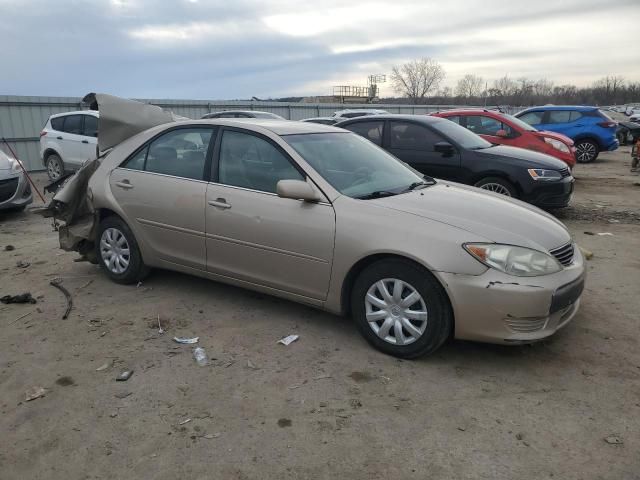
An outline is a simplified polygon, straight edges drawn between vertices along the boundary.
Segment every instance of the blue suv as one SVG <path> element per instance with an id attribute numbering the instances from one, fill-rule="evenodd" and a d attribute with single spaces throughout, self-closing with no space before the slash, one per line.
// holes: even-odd
<path id="1" fill-rule="evenodd" d="M 516 117 L 541 131 L 550 131 L 563 134 L 573 140 L 576 148 L 576 160 L 581 163 L 588 163 L 596 159 L 600 151 L 611 151 L 617 149 L 619 145 L 616 135 L 617 123 L 596 107 L 586 106 L 541 106 L 527 109 L 517 113 Z"/>

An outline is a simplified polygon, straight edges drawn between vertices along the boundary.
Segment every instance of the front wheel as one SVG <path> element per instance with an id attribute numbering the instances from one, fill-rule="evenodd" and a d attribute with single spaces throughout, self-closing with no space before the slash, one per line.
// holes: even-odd
<path id="1" fill-rule="evenodd" d="M 475 183 L 476 187 L 487 190 L 491 192 L 496 193 L 510 197 L 517 198 L 517 191 L 514 185 L 510 182 L 504 179 L 497 177 L 486 177 Z"/>
<path id="2" fill-rule="evenodd" d="M 358 277 L 353 288 L 351 298 L 351 307 L 352 315 L 360 332 L 371 345 L 383 352 L 397 357 L 411 359 L 434 352 L 443 344 L 450 334 L 453 324 L 453 316 L 445 291 L 435 278 L 425 269 L 409 261 L 400 259 L 390 259 L 377 262 L 366 268 Z"/>
<path id="3" fill-rule="evenodd" d="M 142 280 L 148 272 L 148 268 L 144 265 L 140 251 L 135 238 L 127 224 L 117 216 L 110 216 L 101 222 L 98 231 L 96 245 L 96 257 L 108 276 L 116 283 L 129 284 Z"/>
<path id="4" fill-rule="evenodd" d="M 582 163 L 589 163 L 595 160 L 599 153 L 599 147 L 594 141 L 590 140 L 580 140 L 575 144 L 576 150 L 576 158 L 577 162 Z"/>

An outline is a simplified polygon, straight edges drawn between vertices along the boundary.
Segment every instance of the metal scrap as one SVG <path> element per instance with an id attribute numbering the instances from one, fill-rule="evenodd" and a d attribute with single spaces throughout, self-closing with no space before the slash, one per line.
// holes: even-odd
<path id="1" fill-rule="evenodd" d="M 67 303 L 67 307 L 61 319 L 67 319 L 71 310 L 73 306 L 73 302 L 72 297 L 69 291 L 65 287 L 61 285 L 62 281 L 61 279 L 55 279 L 50 282 L 50 285 L 62 291 L 65 296 Z"/>

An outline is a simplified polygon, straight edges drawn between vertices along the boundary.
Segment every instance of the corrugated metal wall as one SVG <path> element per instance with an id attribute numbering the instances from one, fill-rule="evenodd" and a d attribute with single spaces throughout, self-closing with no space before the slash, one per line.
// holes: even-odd
<path id="1" fill-rule="evenodd" d="M 79 97 L 4 96 L 0 95 L 0 148 L 8 153 L 8 149 L 1 138 L 5 138 L 29 170 L 38 170 L 43 169 L 39 151 L 39 133 L 51 114 L 84 109 Z M 291 103 L 260 101 L 222 101 L 143 99 L 139 100 L 171 110 L 179 115 L 195 119 L 201 118 L 204 114 L 224 110 L 260 110 L 275 113 L 287 119 L 296 120 L 320 116 L 329 116 L 337 110 L 348 108 L 380 108 L 392 113 L 423 114 L 448 108 L 460 108 L 460 106 L 426 105 L 349 104 L 307 103 Z"/>

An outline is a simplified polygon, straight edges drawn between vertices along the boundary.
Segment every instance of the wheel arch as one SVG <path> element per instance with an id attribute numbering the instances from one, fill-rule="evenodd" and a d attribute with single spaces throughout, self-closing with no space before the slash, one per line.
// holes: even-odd
<path id="1" fill-rule="evenodd" d="M 603 150 L 605 148 L 598 137 L 594 135 L 588 133 L 584 133 L 584 134 L 575 135 L 577 136 L 573 139 L 574 141 L 574 146 L 575 146 L 581 141 L 587 140 L 591 141 L 596 144 L 599 150 Z"/>
<path id="2" fill-rule="evenodd" d="M 470 185 L 473 186 L 481 180 L 487 178 L 498 178 L 506 181 L 510 183 L 515 189 L 519 199 L 523 194 L 523 190 L 518 180 L 514 178 L 506 172 L 498 171 L 492 171 L 486 171 L 480 172 L 474 175 L 470 180 Z"/>
<path id="3" fill-rule="evenodd" d="M 362 258 L 352 265 L 345 277 L 342 284 L 340 304 L 342 315 L 351 315 L 351 303 L 350 299 L 354 284 L 360 273 L 365 270 L 369 266 L 382 260 L 395 259 L 408 262 L 419 268 L 436 280 L 442 289 L 451 313 L 452 323 L 451 332 L 448 333 L 451 336 L 455 330 L 455 313 L 446 284 L 431 270 L 427 266 L 416 260 L 408 256 L 401 255 L 394 253 L 375 253 Z"/>

